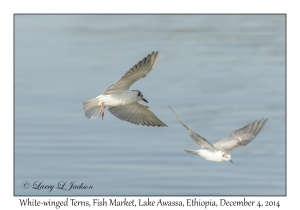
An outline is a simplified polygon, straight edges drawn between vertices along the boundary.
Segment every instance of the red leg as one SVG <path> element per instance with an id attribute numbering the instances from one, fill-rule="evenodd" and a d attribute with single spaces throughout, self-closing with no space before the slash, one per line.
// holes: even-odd
<path id="1" fill-rule="evenodd" d="M 102 121 L 104 117 L 104 102 L 102 102 L 100 106 L 100 113 L 102 117 Z"/>

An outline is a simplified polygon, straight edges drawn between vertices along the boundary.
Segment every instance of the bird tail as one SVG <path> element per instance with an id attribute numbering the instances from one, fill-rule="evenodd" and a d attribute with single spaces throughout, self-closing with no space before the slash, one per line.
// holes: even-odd
<path id="1" fill-rule="evenodd" d="M 89 100 L 83 101 L 83 107 L 84 113 L 87 118 L 91 120 L 95 119 L 100 113 L 100 109 L 98 104 L 99 100 L 98 98 L 94 98 Z"/>
<path id="2" fill-rule="evenodd" d="M 191 154 L 199 155 L 197 154 L 199 154 L 198 151 L 188 150 L 184 150 L 187 152 Z"/>

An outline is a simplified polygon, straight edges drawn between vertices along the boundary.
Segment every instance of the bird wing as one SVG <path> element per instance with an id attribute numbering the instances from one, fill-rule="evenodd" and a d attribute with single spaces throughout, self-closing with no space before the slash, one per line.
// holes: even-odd
<path id="1" fill-rule="evenodd" d="M 160 127 L 161 126 L 168 126 L 161 121 L 161 120 L 157 118 L 154 114 L 149 108 L 149 107 L 138 102 L 136 102 L 131 104 L 126 105 L 113 107 L 109 107 L 108 109 L 113 115 L 122 120 L 127 121 L 131 123 L 139 125 L 139 124 L 143 125 L 152 126 L 156 126 Z"/>
<path id="2" fill-rule="evenodd" d="M 255 138 L 262 129 L 266 123 L 267 119 L 262 118 L 261 120 L 257 121 L 255 121 L 233 132 L 229 137 L 215 143 L 213 147 L 224 150 L 229 151 L 237 147 L 247 145 L 251 140 Z"/>
<path id="3" fill-rule="evenodd" d="M 137 64 L 134 66 L 128 71 L 126 73 L 118 82 L 110 86 L 103 94 L 110 94 L 115 92 L 119 92 L 123 91 L 128 90 L 131 85 L 140 79 L 146 76 L 155 66 L 158 60 L 158 52 L 152 52 L 152 54 L 150 54 Z"/>
<path id="4" fill-rule="evenodd" d="M 192 138 L 200 147 L 204 149 L 208 149 L 212 151 L 216 151 L 216 148 L 208 141 L 203 137 L 198 134 L 191 129 L 184 123 L 181 120 L 172 108 L 169 105 L 169 107 L 175 115 L 180 123 L 187 129 L 189 134 Z"/>

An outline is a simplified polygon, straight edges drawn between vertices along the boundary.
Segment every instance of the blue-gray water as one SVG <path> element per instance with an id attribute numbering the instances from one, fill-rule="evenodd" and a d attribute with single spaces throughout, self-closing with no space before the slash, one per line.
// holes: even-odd
<path id="1" fill-rule="evenodd" d="M 15 168 L 15 195 L 285 195 L 286 164 L 285 129 L 285 15 L 15 15 Z M 148 101 L 151 110 L 170 127 L 164 128 L 138 126 L 120 120 L 110 114 L 107 110 L 103 122 L 100 117 L 92 121 L 86 119 L 82 111 L 82 101 L 99 95 L 107 88 L 121 78 L 125 72 L 152 51 L 159 51 L 159 60 L 155 68 L 145 77 L 130 88 L 140 90 Z M 183 149 L 199 149 L 198 145 L 191 139 L 186 130 L 175 118 L 168 105 L 172 106 L 185 123 L 198 133 L 213 143 L 229 135 L 235 130 L 264 117 L 269 119 L 263 130 L 249 145 L 235 149 L 231 152 L 233 164 L 229 162 L 217 163 L 207 161 L 198 156 L 187 154 Z M 92 189 L 73 189 L 69 191 L 56 188 L 60 181 L 67 182 L 65 188 L 73 181 L 78 185 L 94 186 Z M 34 182 L 56 187 L 50 192 L 46 189 L 32 189 Z M 24 188 L 26 181 L 31 183 L 30 189 Z"/>

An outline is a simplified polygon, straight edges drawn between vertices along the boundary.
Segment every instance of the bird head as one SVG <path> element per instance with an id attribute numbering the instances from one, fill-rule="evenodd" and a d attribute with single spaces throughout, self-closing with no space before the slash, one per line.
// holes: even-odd
<path id="1" fill-rule="evenodd" d="M 230 161 L 232 164 L 233 162 L 231 159 L 231 154 L 227 153 L 224 153 L 223 155 L 223 159 L 226 161 Z"/>
<path id="2" fill-rule="evenodd" d="M 142 100 L 146 102 L 147 104 L 148 102 L 144 97 L 143 99 L 143 95 L 140 91 L 136 90 L 132 90 L 135 91 L 137 94 L 137 98 L 138 96 L 139 100 Z"/>

